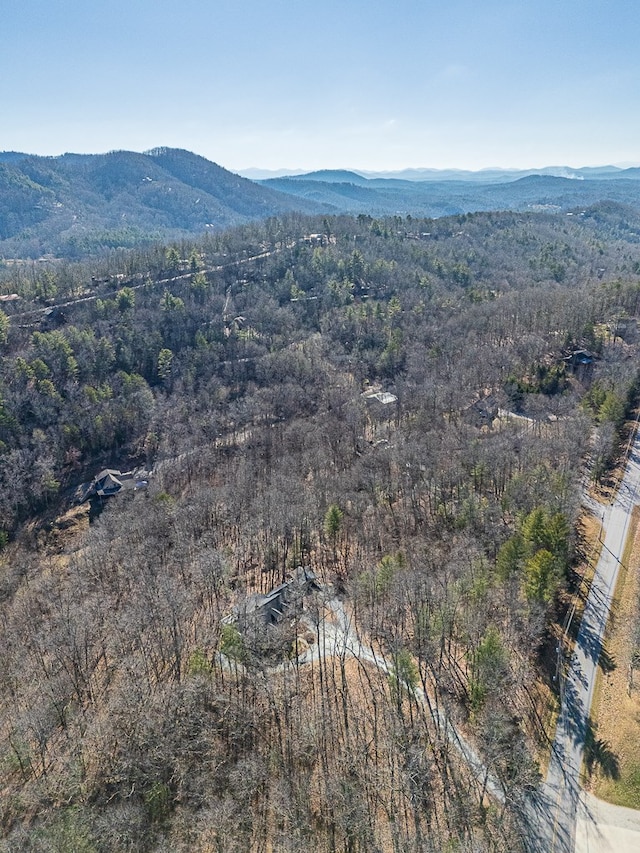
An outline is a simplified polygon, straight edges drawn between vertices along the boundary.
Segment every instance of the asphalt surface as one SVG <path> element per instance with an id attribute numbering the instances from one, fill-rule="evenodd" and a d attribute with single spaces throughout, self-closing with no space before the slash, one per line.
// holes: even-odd
<path id="1" fill-rule="evenodd" d="M 563 681 L 562 704 L 546 780 L 527 810 L 528 837 L 530 850 L 536 853 L 574 853 L 576 846 L 576 830 L 578 811 L 581 805 L 581 831 L 596 833 L 597 815 L 582 794 L 580 782 L 585 740 L 590 724 L 590 712 L 598 664 L 603 646 L 603 641 L 634 506 L 640 501 L 640 434 L 636 430 L 624 475 L 612 505 L 604 510 L 601 536 L 604 540 L 576 642 Z"/>

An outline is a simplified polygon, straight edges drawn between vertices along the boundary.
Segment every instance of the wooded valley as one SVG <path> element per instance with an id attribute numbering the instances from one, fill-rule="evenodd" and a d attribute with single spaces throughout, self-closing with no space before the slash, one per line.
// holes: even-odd
<path id="1" fill-rule="evenodd" d="M 553 622 L 561 617 L 582 556 L 577 519 L 584 482 L 603 479 L 615 459 L 625 419 L 637 403 L 640 294 L 640 214 L 622 205 L 604 203 L 566 214 L 476 213 L 441 219 L 284 216 L 165 246 L 113 251 L 87 262 L 14 262 L 0 271 L 0 441 L 0 814 L 3 851 L 395 851 L 517 851 L 525 847 L 524 796 L 538 782 L 554 708 Z M 139 486 L 77 506 L 76 490 L 104 468 L 135 472 Z M 480 773 L 459 743 L 470 743 L 481 761 Z"/>

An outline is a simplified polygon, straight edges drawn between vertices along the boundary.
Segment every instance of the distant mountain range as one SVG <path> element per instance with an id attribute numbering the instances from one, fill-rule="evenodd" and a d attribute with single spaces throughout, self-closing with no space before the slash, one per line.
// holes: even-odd
<path id="1" fill-rule="evenodd" d="M 544 175 L 577 179 L 621 178 L 638 176 L 640 169 L 634 168 L 630 169 L 609 165 L 598 167 L 587 167 L 577 168 L 565 166 L 552 166 L 539 169 L 485 169 L 473 171 L 469 170 L 416 168 L 392 171 L 375 171 L 355 169 L 349 170 L 324 170 L 308 172 L 301 169 L 288 169 L 272 170 L 253 168 L 239 171 L 241 175 L 257 181 L 283 177 L 295 177 L 332 182 L 338 182 L 344 179 L 354 182 L 361 178 L 372 179 L 387 179 L 407 181 L 427 181 L 431 182 L 452 181 L 471 181 L 477 183 L 502 183 L 533 175 Z"/>
<path id="2" fill-rule="evenodd" d="M 640 168 L 619 169 L 604 167 L 596 169 L 566 170 L 566 177 L 550 173 L 561 169 L 540 170 L 536 173 L 491 172 L 483 183 L 479 176 L 486 173 L 449 173 L 438 179 L 405 179 L 386 177 L 369 177 L 353 171 L 326 170 L 259 181 L 261 185 L 322 205 L 328 205 L 343 212 L 377 215 L 415 215 L 435 217 L 487 210 L 569 211 L 606 200 L 638 207 L 640 203 Z"/>
<path id="3" fill-rule="evenodd" d="M 18 152 L 0 152 L 0 257 L 37 257 L 47 253 L 70 257 L 81 256 L 107 248 L 133 246 L 145 241 L 173 239 L 292 211 L 307 213 L 339 213 L 436 217 L 485 210 L 516 210 L 569 212 L 607 200 L 640 209 L 640 168 L 623 169 L 612 166 L 588 168 L 551 167 L 537 171 L 491 170 L 475 172 L 416 169 L 399 172 L 371 173 L 349 170 L 324 170 L 254 181 L 231 172 L 195 154 L 180 149 L 160 148 L 143 154 L 120 151 L 99 155 L 66 154 L 58 157 L 33 156 Z"/>

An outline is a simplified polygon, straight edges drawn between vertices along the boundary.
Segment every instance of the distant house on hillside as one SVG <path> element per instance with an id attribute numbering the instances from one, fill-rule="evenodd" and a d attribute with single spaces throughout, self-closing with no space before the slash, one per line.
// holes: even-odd
<path id="1" fill-rule="evenodd" d="M 578 349 L 570 352 L 563 357 L 563 360 L 568 369 L 581 381 L 590 381 L 593 370 L 594 356 L 590 351 L 583 349 Z"/>
<path id="2" fill-rule="evenodd" d="M 103 469 L 93 480 L 92 482 L 81 487 L 80 496 L 77 503 L 83 503 L 95 497 L 102 498 L 106 498 L 111 497 L 117 494 L 126 486 L 134 486 L 133 476 L 133 472 L 127 472 L 123 473 L 115 469 Z"/>
<path id="3" fill-rule="evenodd" d="M 479 428 L 492 426 L 494 420 L 498 417 L 499 409 L 498 401 L 492 393 L 480 396 L 463 411 L 463 420 Z"/>
<path id="4" fill-rule="evenodd" d="M 53 306 L 46 309 L 43 313 L 40 323 L 40 328 L 46 331 L 54 330 L 62 325 L 66 322 L 66 316 L 62 309 L 57 306 Z"/>
<path id="5" fill-rule="evenodd" d="M 397 396 L 389 392 L 370 389 L 362 393 L 362 396 L 368 401 L 376 401 L 380 403 L 384 406 L 387 406 L 397 402 Z"/>
<path id="6" fill-rule="evenodd" d="M 577 366 L 584 366 L 592 364 L 594 358 L 592 353 L 583 349 L 579 349 L 573 351 L 564 357 L 564 362 L 573 368 Z"/>
<path id="7" fill-rule="evenodd" d="M 303 238 L 304 242 L 306 242 L 312 245 L 322 246 L 328 244 L 329 241 L 327 235 L 318 233 L 306 235 Z"/>

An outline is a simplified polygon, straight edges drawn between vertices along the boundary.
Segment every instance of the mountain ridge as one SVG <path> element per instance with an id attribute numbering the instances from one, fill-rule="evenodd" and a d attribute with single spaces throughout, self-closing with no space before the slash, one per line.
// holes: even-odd
<path id="1" fill-rule="evenodd" d="M 261 186 L 197 155 L 180 149 L 161 148 L 148 153 L 117 151 L 94 155 L 69 153 L 55 157 L 45 157 L 8 152 L 0 155 L 0 255 L 80 254 L 117 246 L 127 247 L 143 240 L 171 239 L 181 235 L 201 233 L 210 228 L 218 229 L 260 218 L 296 211 L 311 213 L 321 212 L 327 208 L 313 202 Z"/>
<path id="2" fill-rule="evenodd" d="M 460 180 L 416 181 L 382 178 L 361 178 L 357 181 L 341 182 L 337 179 L 321 180 L 322 173 L 270 179 L 259 183 L 284 192 L 294 194 L 304 199 L 328 205 L 344 213 L 382 215 L 404 215 L 436 217 L 492 210 L 503 210 L 569 212 L 577 208 L 590 206 L 603 201 L 610 201 L 638 208 L 640 204 L 640 170 L 631 169 L 622 171 L 609 178 L 605 176 L 591 179 L 545 174 L 528 174 L 513 180 L 480 182 Z M 331 174 L 330 178 L 346 174 L 339 172 Z"/>
<path id="3" fill-rule="evenodd" d="M 475 170 L 451 168 L 440 168 L 419 167 L 396 170 L 372 170 L 355 168 L 309 170 L 299 169 L 281 169 L 275 170 L 252 168 L 238 170 L 240 174 L 254 180 L 263 180 L 286 177 L 321 180 L 321 175 L 351 174 L 369 180 L 383 179 L 422 182 L 460 181 L 486 183 L 511 181 L 534 174 L 590 180 L 624 177 L 627 172 L 639 171 L 638 167 L 623 166 L 610 165 L 577 167 L 563 166 L 548 166 L 537 168 L 513 168 L 492 167 Z"/>
<path id="4" fill-rule="evenodd" d="M 67 153 L 49 157 L 14 152 L 0 152 L 0 257 L 37 257 L 48 254 L 73 258 L 113 248 L 127 248 L 145 242 L 176 239 L 291 212 L 440 217 L 489 210 L 568 212 L 607 200 L 637 209 L 640 204 L 640 168 L 588 167 L 578 170 L 567 167 L 551 167 L 532 171 L 494 170 L 472 173 L 461 170 L 406 170 L 385 178 L 377 173 L 330 169 L 253 181 L 185 149 L 158 147 L 142 153 L 121 150 L 98 154 Z"/>

